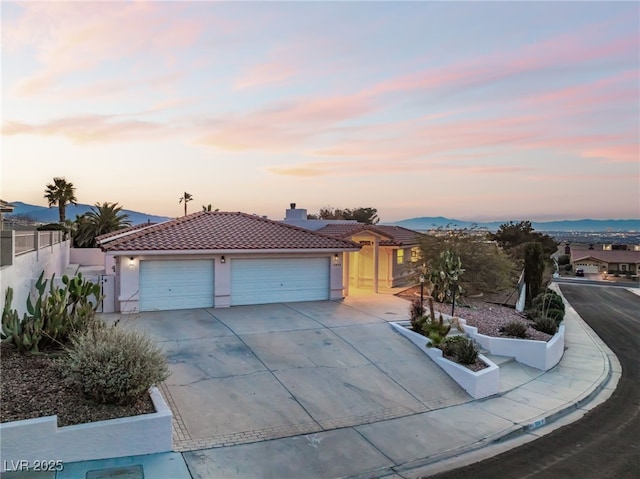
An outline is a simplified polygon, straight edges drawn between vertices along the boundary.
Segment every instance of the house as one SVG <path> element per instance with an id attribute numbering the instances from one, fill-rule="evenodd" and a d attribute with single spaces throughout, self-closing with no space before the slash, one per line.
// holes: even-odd
<path id="1" fill-rule="evenodd" d="M 369 225 L 348 220 L 309 220 L 305 209 L 297 209 L 294 202 L 287 211 L 284 222 L 340 239 L 353 241 L 361 246 L 360 250 L 351 252 L 345 255 L 344 275 L 345 295 L 348 295 L 349 288 L 368 289 L 377 293 L 380 288 L 393 288 L 407 282 L 412 272 L 411 264 L 419 261 L 420 254 L 419 249 L 420 233 L 403 227 L 383 225 Z"/>
<path id="2" fill-rule="evenodd" d="M 359 251 L 362 246 L 352 241 L 316 232 L 253 215 L 237 212 L 199 212 L 159 224 L 124 230 L 97 239 L 105 255 L 105 264 L 111 264 L 115 274 L 116 310 L 124 312 L 179 309 L 318 300 L 341 299 L 345 294 L 343 282 L 343 260 L 347 254 Z"/>
<path id="3" fill-rule="evenodd" d="M 640 268 L 640 248 L 633 247 L 616 248 L 611 245 L 602 245 L 602 249 L 597 249 L 592 246 L 588 249 L 571 246 L 571 256 L 570 260 L 574 271 L 581 268 L 585 273 L 595 274 L 600 273 L 633 275 L 637 275 Z"/>
<path id="4" fill-rule="evenodd" d="M 0 229 L 3 229 L 3 214 L 6 213 L 13 213 L 15 206 L 5 201 L 0 199 Z"/>

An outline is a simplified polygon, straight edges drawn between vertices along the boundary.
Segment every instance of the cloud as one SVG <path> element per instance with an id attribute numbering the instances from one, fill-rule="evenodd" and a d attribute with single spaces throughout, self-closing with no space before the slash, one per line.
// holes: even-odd
<path id="1" fill-rule="evenodd" d="M 165 138 L 169 131 L 164 125 L 150 122 L 135 120 L 121 120 L 114 116 L 85 115 L 54 120 L 39 125 L 10 121 L 4 123 L 2 130 L 3 136 L 11 136 L 25 134 L 45 136 L 62 136 L 78 144 L 87 144 L 98 143 L 147 140 L 153 138 Z"/>
<path id="2" fill-rule="evenodd" d="M 374 111 L 375 106 L 367 100 L 356 96 L 333 96 L 324 98 L 302 98 L 277 104 L 252 112 L 244 116 L 233 116 L 212 121 L 206 129 L 210 131 L 198 139 L 198 143 L 223 149 L 237 150 L 292 151 L 314 138 L 343 123 L 363 116 Z"/>
<path id="3" fill-rule="evenodd" d="M 150 2 L 117 3 L 105 2 L 28 2 L 20 4 L 25 13 L 14 23 L 3 24 L 8 51 L 16 53 L 27 47 L 35 49 L 37 59 L 41 66 L 36 72 L 18 82 L 13 91 L 16 95 L 29 96 L 45 92 L 70 75 L 107 67 L 110 63 L 126 59 L 135 63 L 140 61 L 137 56 L 142 52 L 146 61 L 168 60 L 173 52 L 183 49 L 194 43 L 205 27 L 204 21 L 180 17 L 181 6 L 177 4 L 155 4 Z"/>

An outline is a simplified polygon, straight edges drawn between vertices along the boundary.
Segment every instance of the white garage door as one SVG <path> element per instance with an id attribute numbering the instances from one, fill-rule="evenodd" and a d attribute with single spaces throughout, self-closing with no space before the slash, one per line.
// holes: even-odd
<path id="1" fill-rule="evenodd" d="M 584 273 L 593 273 L 595 274 L 599 272 L 599 267 L 597 264 L 589 263 L 576 262 L 575 265 L 575 269 L 583 269 Z"/>
<path id="2" fill-rule="evenodd" d="M 214 267 L 213 260 L 155 260 L 155 261 L 140 261 L 140 311 L 188 309 L 193 308 L 212 307 L 214 299 Z"/>
<path id="3" fill-rule="evenodd" d="M 329 299 L 329 281 L 330 263 L 329 258 L 284 258 L 280 259 L 232 259 L 231 264 L 231 305 L 261 304 L 283 302 L 309 301 Z"/>

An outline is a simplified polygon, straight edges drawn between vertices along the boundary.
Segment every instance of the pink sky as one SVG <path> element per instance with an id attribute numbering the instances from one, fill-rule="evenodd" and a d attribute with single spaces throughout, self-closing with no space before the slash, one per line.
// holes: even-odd
<path id="1" fill-rule="evenodd" d="M 579 2 L 235 3 L 203 2 L 2 2 L 2 199 L 44 205 L 43 186 L 57 175 L 74 182 L 80 203 L 119 202 L 124 208 L 175 217 L 183 211 L 178 199 L 185 190 L 194 196 L 194 209 L 210 203 L 222 210 L 253 212 L 280 220 L 290 201 L 313 212 L 324 206 L 344 207 L 373 206 L 385 223 L 415 216 L 441 216 L 464 219 L 640 218 L 640 9 L 637 3 Z"/>

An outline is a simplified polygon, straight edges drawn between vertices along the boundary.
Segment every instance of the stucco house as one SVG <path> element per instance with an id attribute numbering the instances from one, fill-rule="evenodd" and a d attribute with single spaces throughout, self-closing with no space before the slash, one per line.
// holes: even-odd
<path id="1" fill-rule="evenodd" d="M 350 288 L 367 289 L 378 292 L 380 288 L 393 288 L 407 282 L 411 273 L 411 264 L 420 260 L 419 245 L 421 234 L 413 230 L 398 226 L 380 225 L 369 225 L 348 220 L 321 220 L 307 219 L 307 210 L 298 208 L 292 202 L 282 222 L 341 239 L 353 241 L 361 246 L 361 250 L 349 252 L 345 257 L 343 271 L 346 296 Z"/>
<path id="2" fill-rule="evenodd" d="M 606 273 L 610 274 L 637 275 L 640 268 L 640 250 L 636 249 L 616 249 L 608 248 L 606 244 L 602 249 L 578 249 L 571 246 L 571 256 L 570 260 L 574 271 L 581 268 L 586 274 Z"/>
<path id="3" fill-rule="evenodd" d="M 363 246 L 350 240 L 316 232 L 253 215 L 237 212 L 199 212 L 155 225 L 144 225 L 96 238 L 105 254 L 105 263 L 115 274 L 116 310 L 125 312 L 181 309 L 315 300 L 340 299 L 345 295 L 343 264 L 346 255 L 359 251 Z"/>

